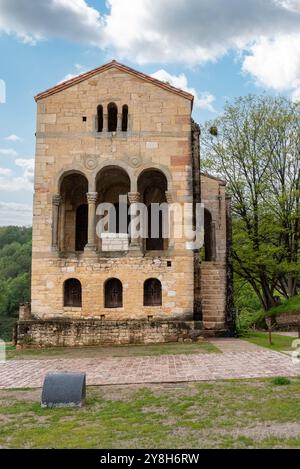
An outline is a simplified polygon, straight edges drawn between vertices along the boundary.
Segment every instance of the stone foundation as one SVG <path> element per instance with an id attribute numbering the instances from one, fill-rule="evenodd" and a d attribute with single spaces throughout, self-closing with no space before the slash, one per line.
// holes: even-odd
<path id="1" fill-rule="evenodd" d="M 213 331 L 204 331 L 202 327 L 202 322 L 198 321 L 116 321 L 60 319 L 46 320 L 33 320 L 20 320 L 16 327 L 16 332 L 15 341 L 17 348 L 34 347 L 53 347 L 76 346 L 115 345 L 164 343 L 171 342 L 189 342 L 196 341 L 200 338 L 208 334 L 214 336 Z M 223 332 L 219 330 L 215 332 L 219 335 Z"/>

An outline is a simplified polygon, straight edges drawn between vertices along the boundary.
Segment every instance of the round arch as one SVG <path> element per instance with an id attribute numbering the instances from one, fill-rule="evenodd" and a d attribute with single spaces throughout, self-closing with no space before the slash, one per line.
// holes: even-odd
<path id="1" fill-rule="evenodd" d="M 73 166 L 63 168 L 56 176 L 55 181 L 55 187 L 56 193 L 58 193 L 59 194 L 61 189 L 61 185 L 65 177 L 66 177 L 73 174 L 78 174 L 82 176 L 87 180 L 88 184 L 88 191 L 91 191 L 91 177 L 83 171 L 82 167 L 78 165 L 71 165 Z"/>
<path id="2" fill-rule="evenodd" d="M 99 175 L 103 170 L 112 168 L 118 168 L 123 170 L 127 175 L 130 181 L 130 191 L 132 191 L 132 188 L 134 184 L 134 176 L 133 172 L 124 161 L 120 160 L 104 160 L 95 168 L 91 174 L 92 187 L 93 188 L 89 190 L 92 192 L 96 191 L 96 186 Z"/>
<path id="3" fill-rule="evenodd" d="M 172 176 L 168 168 L 165 166 L 160 165 L 151 163 L 152 164 L 146 164 L 142 165 L 136 170 L 134 174 L 135 186 L 135 192 L 137 189 L 138 181 L 142 174 L 149 171 L 158 171 L 162 173 L 165 177 L 167 181 L 167 190 L 170 192 L 174 191 L 173 190 L 173 183 Z"/>

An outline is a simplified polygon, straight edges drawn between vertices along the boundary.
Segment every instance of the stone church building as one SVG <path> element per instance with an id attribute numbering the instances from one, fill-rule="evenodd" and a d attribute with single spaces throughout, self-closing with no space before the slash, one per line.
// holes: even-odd
<path id="1" fill-rule="evenodd" d="M 230 202 L 225 193 L 225 182 L 200 171 L 199 127 L 192 119 L 193 95 L 116 62 L 112 62 L 59 84 L 37 95 L 37 115 L 32 262 L 32 294 L 31 307 L 22 304 L 16 332 L 17 346 L 29 344 L 41 346 L 143 343 L 194 340 L 203 335 L 228 333 L 233 330 L 232 279 L 230 261 Z M 100 203 L 112 203 L 118 213 L 120 196 L 124 196 L 127 206 L 141 202 L 150 210 L 153 203 L 188 203 L 195 209 L 197 203 L 204 203 L 204 248 L 187 250 L 184 238 L 164 238 L 160 231 L 157 237 L 134 238 L 117 224 L 114 231 L 97 236 L 96 228 L 99 218 L 97 208 Z"/>

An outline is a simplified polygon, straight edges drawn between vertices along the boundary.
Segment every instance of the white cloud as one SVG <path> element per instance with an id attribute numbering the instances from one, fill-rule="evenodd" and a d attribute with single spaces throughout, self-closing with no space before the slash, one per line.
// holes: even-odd
<path id="1" fill-rule="evenodd" d="M 252 45 L 249 50 L 249 55 L 246 55 L 243 62 L 243 71 L 252 74 L 259 85 L 268 87 L 280 92 L 292 89 L 294 97 L 298 95 L 300 91 L 300 32 L 299 34 L 281 35 L 274 39 L 264 38 L 259 39 L 256 44 Z"/>
<path id="2" fill-rule="evenodd" d="M 34 169 L 34 159 L 16 159 L 15 163 L 17 167 L 22 168 L 23 172 L 21 176 L 17 176 L 11 172 L 4 174 L 0 174 L 0 191 L 9 192 L 13 192 L 25 190 L 26 191 L 33 191 Z"/>
<path id="3" fill-rule="evenodd" d="M 21 226 L 26 225 L 32 225 L 32 208 L 30 205 L 11 202 L 0 202 L 0 226 L 15 225 Z"/>
<path id="4" fill-rule="evenodd" d="M 102 24 L 101 15 L 96 9 L 89 6 L 85 0 L 0 0 L 0 8 L 1 12 L 0 23 L 0 30 L 10 34 L 15 34 L 26 43 L 34 44 L 38 41 L 48 37 L 58 37 L 63 38 L 77 42 L 90 43 L 99 46 L 101 40 Z"/>
<path id="5" fill-rule="evenodd" d="M 217 60 L 232 50 L 245 55 L 243 61 L 243 70 L 253 76 L 257 83 L 282 91 L 298 92 L 300 76 L 299 65 L 300 0 L 131 0 L 127 2 L 123 0 L 107 0 L 108 13 L 104 15 L 95 8 L 90 6 L 86 0 L 0 0 L 0 30 L 10 34 L 15 34 L 25 41 L 33 43 L 44 38 L 57 37 L 92 45 L 113 53 L 121 60 L 125 58 L 140 64 L 151 63 L 178 63 L 191 66 Z M 211 106 L 213 97 L 208 94 L 200 97 L 199 106 Z M 76 73 L 70 73 L 64 79 L 72 78 Z M 80 64 L 76 64 L 75 71 L 80 72 Z"/>
<path id="6" fill-rule="evenodd" d="M 77 76 L 86 72 L 87 70 L 85 67 L 80 64 L 75 64 L 74 67 L 76 71 L 77 72 L 72 73 L 68 73 L 60 82 L 57 83 L 59 84 L 67 80 L 69 80 Z"/>
<path id="7" fill-rule="evenodd" d="M 23 168 L 24 172 L 23 177 L 29 184 L 32 184 L 34 179 L 34 159 L 17 159 L 15 162 L 16 165 L 22 168 Z"/>
<path id="8" fill-rule="evenodd" d="M 207 92 L 198 93 L 194 88 L 188 86 L 188 81 L 186 75 L 182 73 L 178 75 L 173 75 L 169 74 L 166 70 L 161 69 L 151 75 L 153 77 L 157 79 L 168 83 L 178 88 L 188 92 L 194 95 L 194 102 L 195 106 L 201 109 L 205 109 L 211 112 L 215 112 L 213 105 L 214 100 L 215 102 L 215 98 L 211 93 Z"/>
<path id="9" fill-rule="evenodd" d="M 127 3 L 122 0 L 107 0 L 111 9 L 109 14 L 105 19 L 105 37 L 106 45 L 113 45 L 121 57 L 126 57 L 140 63 L 153 62 L 179 62 L 192 65 L 218 59 L 230 49 L 240 49 L 245 47 L 260 36 L 270 37 L 280 34 L 295 32 L 299 29 L 300 11 L 294 6 L 299 3 L 295 1 L 273 0 L 205 0 L 140 0 L 131 0 Z"/>
<path id="10" fill-rule="evenodd" d="M 14 142 L 22 141 L 22 139 L 18 136 L 16 134 L 12 134 L 10 135 L 6 137 L 5 136 L 5 140 L 9 141 Z"/>
<path id="11" fill-rule="evenodd" d="M 0 149 L 0 155 L 6 156 L 10 156 L 15 157 L 19 154 L 13 149 Z"/>
<path id="12" fill-rule="evenodd" d="M 0 168 L 0 176 L 7 176 L 11 174 L 11 169 L 7 168 Z"/>

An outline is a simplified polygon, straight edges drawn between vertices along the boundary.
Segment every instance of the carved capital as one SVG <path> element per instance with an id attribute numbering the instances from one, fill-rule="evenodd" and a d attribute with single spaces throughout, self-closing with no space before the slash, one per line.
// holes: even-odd
<path id="1" fill-rule="evenodd" d="M 128 197 L 130 204 L 137 203 L 140 201 L 140 193 L 138 192 L 129 192 L 128 195 Z"/>
<path id="2" fill-rule="evenodd" d="M 89 192 L 86 194 L 87 198 L 88 204 L 96 204 L 98 196 L 98 193 L 96 192 Z"/>
<path id="3" fill-rule="evenodd" d="M 62 199 L 60 195 L 59 194 L 55 194 L 54 196 L 53 194 L 52 200 L 52 204 L 56 206 L 59 206 L 61 202 Z"/>
<path id="4" fill-rule="evenodd" d="M 165 194 L 167 202 L 168 203 L 170 204 L 173 203 L 173 195 L 170 191 L 166 191 Z"/>

